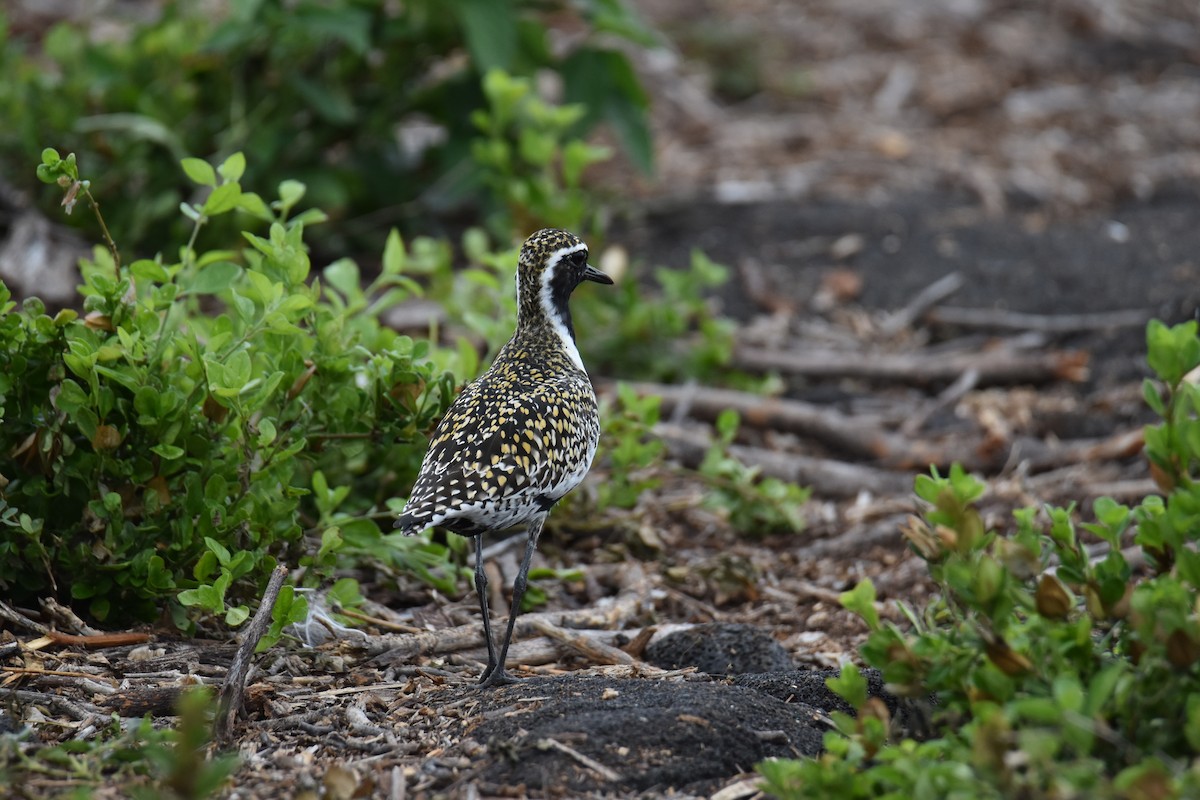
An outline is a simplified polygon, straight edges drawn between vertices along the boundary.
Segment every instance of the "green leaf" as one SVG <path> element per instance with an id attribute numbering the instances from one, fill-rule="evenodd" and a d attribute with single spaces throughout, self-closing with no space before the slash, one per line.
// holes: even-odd
<path id="1" fill-rule="evenodd" d="M 242 388 L 250 381 L 252 373 L 252 364 L 249 352 L 244 349 L 238 349 L 225 361 L 227 388 Z"/>
<path id="2" fill-rule="evenodd" d="M 1200 752 L 1200 694 L 1192 693 L 1187 696 L 1186 705 L 1186 721 L 1184 731 L 1186 739 L 1194 752 Z"/>
<path id="3" fill-rule="evenodd" d="M 257 193 L 251 192 L 243 192 L 240 196 L 238 202 L 238 207 L 243 211 L 259 219 L 269 222 L 275 222 L 275 216 L 267 205 Z"/>
<path id="4" fill-rule="evenodd" d="M 232 210 L 238 206 L 241 195 L 241 190 L 239 184 L 235 182 L 228 182 L 217 186 L 205 201 L 203 208 L 204 213 L 209 216 L 215 216 Z"/>
<path id="5" fill-rule="evenodd" d="M 278 191 L 280 199 L 274 203 L 272 205 L 281 211 L 285 214 L 289 212 L 292 207 L 302 199 L 306 192 L 306 187 L 304 183 L 294 180 L 284 180 L 279 184 Z"/>
<path id="6" fill-rule="evenodd" d="M 130 138 L 159 144 L 181 161 L 185 158 L 186 154 L 178 131 L 155 118 L 145 114 L 121 112 L 80 117 L 75 124 L 75 132 L 79 134 L 114 132 Z"/>
<path id="7" fill-rule="evenodd" d="M 208 162 L 198 158 L 188 157 L 181 160 L 181 165 L 187 177 L 195 183 L 204 186 L 215 187 L 217 183 L 216 172 Z"/>
<path id="8" fill-rule="evenodd" d="M 258 421 L 257 425 L 259 432 L 256 442 L 258 447 L 266 447 L 273 443 L 277 436 L 277 431 L 275 425 L 269 418 L 263 417 Z"/>
<path id="9" fill-rule="evenodd" d="M 231 557 L 230 551 L 221 543 L 210 537 L 204 537 L 205 543 L 209 551 L 213 552 L 222 566 L 229 564 Z"/>
<path id="10" fill-rule="evenodd" d="M 225 616 L 225 623 L 231 627 L 236 627 L 242 624 L 249 616 L 249 610 L 247 606 L 243 605 L 239 605 L 228 609 Z"/>
<path id="11" fill-rule="evenodd" d="M 629 60 L 619 51 L 581 47 L 563 62 L 561 70 L 564 80 L 566 101 L 583 105 L 588 112 L 578 127 L 583 130 L 600 121 L 609 123 L 616 133 L 624 149 L 636 166 L 647 176 L 653 171 L 653 145 L 647 117 L 648 99 Z"/>
<path id="12" fill-rule="evenodd" d="M 878 612 L 875 606 L 876 596 L 875 588 L 871 579 L 864 579 L 851 590 L 841 594 L 839 600 L 847 610 L 860 615 L 871 630 L 877 630 L 880 626 Z"/>
<path id="13" fill-rule="evenodd" d="M 246 159 L 243 153 L 239 151 L 229 156 L 217 169 L 223 179 L 230 182 L 238 182 L 243 175 L 246 167 Z"/>
<path id="14" fill-rule="evenodd" d="M 843 665 L 839 677 L 826 678 L 826 684 L 830 690 L 836 693 L 854 708 L 859 710 L 865 703 L 868 696 L 868 688 L 866 679 L 862 676 L 857 666 L 848 662 Z"/>
<path id="15" fill-rule="evenodd" d="M 181 448 L 177 446 L 165 444 L 159 444 L 150 448 L 151 452 L 156 454 L 168 461 L 180 458 L 185 455 L 185 451 Z"/>
<path id="16" fill-rule="evenodd" d="M 510 68 L 516 56 L 518 44 L 517 14 L 510 0 L 453 0 L 453 6 L 462 25 L 468 48 L 476 65 L 481 72 L 497 68 L 504 69 Z"/>
<path id="17" fill-rule="evenodd" d="M 358 608 L 365 600 L 361 593 L 358 581 L 351 578 L 339 578 L 327 592 L 327 598 L 332 608 Z"/>
<path id="18" fill-rule="evenodd" d="M 1147 335 L 1148 363 L 1164 382 L 1171 386 L 1177 385 L 1186 373 L 1195 368 L 1200 361 L 1200 342 L 1197 338 L 1198 322 L 1193 320 L 1171 327 L 1157 320 L 1151 320 L 1147 327 Z"/>
<path id="19" fill-rule="evenodd" d="M 217 261 L 206 266 L 199 270 L 192 282 L 186 289 L 184 293 L 201 294 L 212 294 L 229 288 L 242 273 L 242 268 L 230 261 Z"/>
<path id="20" fill-rule="evenodd" d="M 200 605 L 202 601 L 201 594 L 199 589 L 189 589 L 181 591 L 177 596 L 177 599 L 182 605 L 190 607 Z"/>
<path id="21" fill-rule="evenodd" d="M 325 281 L 343 295 L 348 301 L 361 300 L 362 296 L 359 267 L 352 259 L 343 257 L 335 261 L 325 268 L 321 275 Z"/>
<path id="22" fill-rule="evenodd" d="M 403 240 L 397 229 L 392 228 L 389 232 L 385 245 L 382 260 L 382 274 L 392 276 L 401 274 L 405 270 L 407 258 Z"/>
<path id="23" fill-rule="evenodd" d="M 134 277 L 141 281 L 145 282 L 166 283 L 170 280 L 170 277 L 162 265 L 153 260 L 147 259 L 139 259 L 130 264 L 130 270 Z"/>
<path id="24" fill-rule="evenodd" d="M 1144 378 L 1142 388 L 1143 397 L 1150 408 L 1160 417 L 1164 417 L 1166 413 L 1165 407 L 1165 403 L 1157 385 L 1154 381 L 1149 378 Z"/>

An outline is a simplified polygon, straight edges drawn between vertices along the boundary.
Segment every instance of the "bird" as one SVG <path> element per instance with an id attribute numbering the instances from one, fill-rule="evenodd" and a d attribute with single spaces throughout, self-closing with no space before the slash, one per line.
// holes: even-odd
<path id="1" fill-rule="evenodd" d="M 588 263 L 589 249 L 579 237 L 565 230 L 546 228 L 531 234 L 520 249 L 516 274 L 517 317 L 515 331 L 485 373 L 461 391 L 435 429 L 408 500 L 394 526 L 409 536 L 435 526 L 475 540 L 475 587 L 478 594 L 489 661 L 478 683 L 484 687 L 516 682 L 505 670 L 505 661 L 526 587 L 531 562 L 542 528 L 553 506 L 584 479 L 594 458 L 601 430 L 596 396 L 578 349 L 568 300 L 578 285 L 586 281 L 612 285 L 614 279 Z M 525 526 L 526 548 L 513 588 L 512 604 L 503 641 L 498 650 L 492 633 L 483 560 L 483 535 L 520 527 Z"/>

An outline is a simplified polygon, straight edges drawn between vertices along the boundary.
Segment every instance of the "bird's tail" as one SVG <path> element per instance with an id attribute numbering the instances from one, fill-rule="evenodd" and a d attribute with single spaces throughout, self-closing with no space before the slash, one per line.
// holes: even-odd
<path id="1" fill-rule="evenodd" d="M 410 536 L 421 532 L 428 527 L 428 523 L 423 519 L 407 513 L 402 513 L 393 525 L 394 529 L 398 529 L 403 535 Z"/>

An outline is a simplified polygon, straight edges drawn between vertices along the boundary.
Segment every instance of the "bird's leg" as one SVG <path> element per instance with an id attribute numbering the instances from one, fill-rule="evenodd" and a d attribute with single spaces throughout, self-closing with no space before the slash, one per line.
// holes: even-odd
<path id="1" fill-rule="evenodd" d="M 527 587 L 527 577 L 540 533 L 547 515 L 543 513 L 528 524 L 526 550 L 514 584 L 512 605 L 509 618 L 496 665 L 484 673 L 479 684 L 483 686 L 495 686 L 515 682 L 505 671 L 505 662 L 517 617 L 520 612 L 523 596 Z"/>
<path id="2" fill-rule="evenodd" d="M 476 549 L 475 585 L 479 598 L 488 653 L 488 665 L 484 672 L 484 677 L 490 674 L 495 670 L 497 663 L 497 657 L 491 628 L 487 596 L 488 580 L 484 568 L 482 534 L 475 536 Z"/>

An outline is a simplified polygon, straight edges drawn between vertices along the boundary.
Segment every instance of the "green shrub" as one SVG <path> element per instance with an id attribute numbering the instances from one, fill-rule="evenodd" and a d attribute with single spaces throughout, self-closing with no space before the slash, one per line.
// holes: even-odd
<path id="1" fill-rule="evenodd" d="M 529 80 L 512 77 L 500 70 L 491 70 L 484 76 L 483 86 L 488 108 L 475 111 L 472 120 L 482 135 L 472 142 L 472 157 L 493 197 L 502 203 L 495 211 L 491 227 L 502 235 L 512 230 L 531 231 L 544 227 L 566 228 L 582 234 L 594 230 L 590 197 L 580 185 L 584 170 L 590 165 L 611 157 L 608 148 L 591 145 L 569 134 L 586 115 L 586 108 L 580 104 L 554 106 L 537 97 Z"/>
<path id="2" fill-rule="evenodd" d="M 1170 328 L 1153 321 L 1148 328 L 1149 363 L 1161 382 L 1146 381 L 1145 396 L 1164 422 L 1146 429 L 1146 452 L 1161 483 L 1171 488 L 1165 500 L 1153 495 L 1132 509 L 1105 498 L 1095 502 L 1092 522 L 1078 524 L 1073 507 L 1018 510 L 1008 532 L 987 531 L 975 504 L 986 488 L 959 468 L 918 478 L 915 490 L 928 509 L 904 531 L 914 549 L 926 562 L 942 594 L 904 628 L 880 621 L 869 581 L 843 597 L 847 607 L 860 613 L 872 629 L 861 658 L 881 671 L 892 692 L 911 699 L 936 694 L 937 705 L 929 711 L 938 733 L 927 741 L 889 738 L 888 714 L 877 701 L 867 700 L 855 667 L 848 666 L 834 688 L 860 710 L 857 720 L 841 714 L 820 760 L 768 762 L 760 767 L 769 791 L 780 797 L 1147 798 L 1194 797 L 1200 794 L 1200 607 L 1200 487 L 1193 472 L 1200 461 L 1200 389 L 1186 376 L 1200 364 L 1196 322 Z M 1137 576 L 1122 550 L 1123 536 L 1135 525 L 1135 539 L 1151 568 L 1150 576 Z M 1085 548 L 1085 539 L 1102 544 L 1099 556 Z"/>
<path id="3" fill-rule="evenodd" d="M 20 600 L 56 589 L 86 602 L 94 617 L 153 617 L 165 603 L 180 624 L 188 624 L 179 602 L 224 615 L 236 625 L 249 613 L 242 601 L 263 581 L 279 557 L 327 574 L 339 555 L 365 554 L 444 582 L 445 551 L 426 542 L 382 533 L 376 520 L 391 520 L 389 501 L 411 483 L 423 453 L 426 435 L 453 394 L 458 357 L 380 325 L 379 313 L 417 290 L 405 272 L 410 255 L 394 232 L 384 253 L 382 273 L 364 289 L 354 262 L 339 259 L 313 279 L 303 233 L 324 216 L 314 210 L 293 214 L 305 186 L 288 180 L 272 204 L 240 186 L 245 160 L 236 153 L 215 169 L 200 160 L 186 159 L 183 167 L 208 196 L 184 209 L 194 230 L 174 261 L 141 259 L 118 268 L 111 251 L 99 248 L 83 268 L 83 318 L 68 309 L 50 318 L 36 298 L 17 309 L 0 283 L 0 451 L 11 455 L 0 478 L 0 586 Z M 236 212 L 269 222 L 267 236 L 245 233 L 243 246 L 235 250 L 200 250 L 197 236 L 210 219 Z M 89 185 L 79 179 L 75 162 L 47 149 L 39 176 L 90 202 Z"/>
<path id="4" fill-rule="evenodd" d="M 645 114 L 647 100 L 625 55 L 610 46 L 614 37 L 648 45 L 653 39 L 620 0 L 407 0 L 260 0 L 212 5 L 166 0 L 153 22 L 121 21 L 122 36 L 100 37 L 76 22 L 59 23 L 37 41 L 10 29 L 0 13 L 0 153 L 0 172 L 21 175 L 27 157 L 47 142 L 76 152 L 97 178 L 99 195 L 124 198 L 106 213 L 115 236 L 126 247 L 154 253 L 187 227 L 177 225 L 176 209 L 197 192 L 179 177 L 176 164 L 189 153 L 219 161 L 237 150 L 252 153 L 263 186 L 297 178 L 307 185 L 310 201 L 345 222 L 327 233 L 331 249 L 345 236 L 370 236 L 395 224 L 413 225 L 414 200 L 437 211 L 467 200 L 488 203 L 488 186 L 469 158 L 477 130 L 470 113 L 485 105 L 480 88 L 483 75 L 494 68 L 527 77 L 546 70 L 560 75 L 566 101 L 585 104 L 585 113 L 571 119 L 573 136 L 597 123 L 609 124 L 635 163 L 648 171 L 652 149 Z M 548 22 L 555 18 L 582 33 L 565 54 L 553 49 Z M 506 207 L 503 195 L 492 209 Z M 224 233 L 238 234 L 232 222 Z"/>

